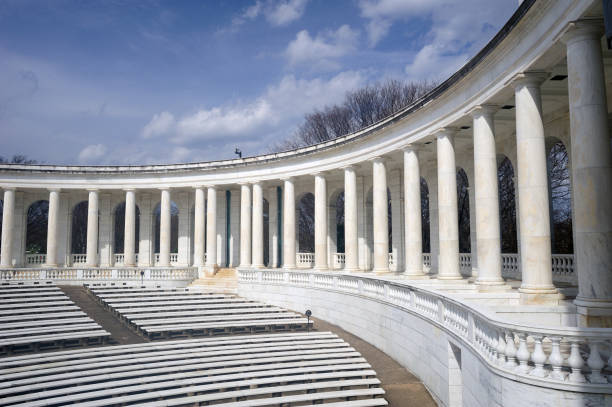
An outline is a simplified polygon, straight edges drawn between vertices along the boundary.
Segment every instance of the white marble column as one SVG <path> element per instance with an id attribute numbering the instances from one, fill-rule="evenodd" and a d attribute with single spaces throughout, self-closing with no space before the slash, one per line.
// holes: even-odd
<path id="1" fill-rule="evenodd" d="M 207 189 L 207 195 L 206 212 L 207 216 L 206 225 L 206 272 L 210 275 L 214 274 L 217 268 L 217 232 L 216 227 L 217 219 L 217 192 L 215 186 L 209 186 Z"/>
<path id="2" fill-rule="evenodd" d="M 455 156 L 454 137 L 455 129 L 441 129 L 437 134 L 437 155 L 438 177 L 438 208 L 439 230 L 439 253 L 438 280 L 458 280 L 463 278 L 460 273 L 459 260 L 458 204 L 457 199 L 457 187 L 456 180 L 457 174 Z"/>
<path id="3" fill-rule="evenodd" d="M 388 202 L 387 189 L 386 168 L 385 159 L 381 157 L 377 157 L 372 160 L 373 166 L 373 244 L 374 248 L 373 261 L 373 271 L 376 273 L 384 273 L 389 272 L 389 247 L 388 224 Z"/>
<path id="4" fill-rule="evenodd" d="M 411 278 L 415 277 L 420 278 L 424 277 L 423 268 L 422 235 L 421 191 L 420 190 L 420 169 L 417 148 L 411 146 L 404 149 L 404 196 L 405 230 L 405 270 L 404 275 Z"/>
<path id="5" fill-rule="evenodd" d="M 567 58 L 570 116 L 572 183 L 574 243 L 574 267 L 578 275 L 579 291 L 575 301 L 580 315 L 580 325 L 595 326 L 612 326 L 612 155 L 606 98 L 606 87 L 600 39 L 603 33 L 603 20 L 580 20 L 571 24 L 563 38 L 567 46 Z"/>
<path id="6" fill-rule="evenodd" d="M 154 237 L 152 229 L 153 220 L 152 217 L 152 201 L 150 193 L 140 193 L 139 196 L 140 221 L 139 234 L 139 243 L 138 265 L 142 267 L 147 267 L 151 266 L 151 254 L 154 242 Z"/>
<path id="7" fill-rule="evenodd" d="M 205 197 L 204 188 L 200 186 L 195 188 L 194 217 L 194 246 L 193 267 L 199 267 L 204 265 L 205 224 Z"/>
<path id="8" fill-rule="evenodd" d="M 252 225 L 251 220 L 251 210 L 252 212 L 251 203 L 252 205 L 250 184 L 241 184 L 241 205 L 240 228 L 240 267 L 251 267 L 251 251 L 252 247 L 251 242 L 251 229 Z"/>
<path id="9" fill-rule="evenodd" d="M 344 167 L 344 228 L 345 250 L 345 262 L 344 271 L 351 272 L 355 272 L 359 270 L 359 257 L 358 234 L 357 199 L 357 186 L 355 168 L 354 166 Z"/>
<path id="10" fill-rule="evenodd" d="M 283 214 L 283 267 L 286 269 L 296 269 L 296 226 L 295 222 L 296 218 L 295 211 L 295 193 L 293 180 L 290 178 L 284 180 Z"/>
<path id="11" fill-rule="evenodd" d="M 14 224 L 15 194 L 15 188 L 4 188 L 3 208 L 2 229 L 2 242 L 0 258 L 0 267 L 4 268 L 8 268 L 12 266 L 12 252 L 13 234 Z"/>
<path id="12" fill-rule="evenodd" d="M 269 262 L 268 267 L 275 268 L 280 267 L 279 261 L 278 238 L 279 240 L 278 225 L 278 203 L 277 186 L 268 187 L 269 216 L 269 235 L 270 239 L 268 243 L 269 245 Z"/>
<path id="13" fill-rule="evenodd" d="M 136 220 L 136 214 L 135 191 L 132 189 L 126 189 L 125 206 L 125 213 L 124 220 L 125 218 L 124 231 L 124 266 L 133 266 L 136 264 L 135 257 L 135 252 Z"/>
<path id="14" fill-rule="evenodd" d="M 48 225 L 47 232 L 47 238 L 46 259 L 45 266 L 50 267 L 57 267 L 58 265 L 57 259 L 58 243 L 58 227 L 60 203 L 60 189 L 50 189 L 49 192 Z"/>
<path id="15" fill-rule="evenodd" d="M 476 230 L 478 275 L 477 283 L 481 285 L 500 285 L 504 283 L 501 274 L 501 243 L 497 167 L 497 161 L 494 128 L 494 114 L 496 110 L 496 106 L 480 106 L 472 111 L 473 123 L 474 174 Z"/>
<path id="16" fill-rule="evenodd" d="M 98 211 L 99 213 L 98 204 L 98 190 L 89 190 L 88 207 L 87 230 L 86 259 L 87 266 L 94 267 L 98 265 Z"/>
<path id="17" fill-rule="evenodd" d="M 158 266 L 168 267 L 170 264 L 171 236 L 171 202 L 170 191 L 167 187 L 166 189 L 161 189 L 160 219 L 160 249 Z"/>
<path id="18" fill-rule="evenodd" d="M 252 268 L 264 268 L 264 243 L 264 218 L 263 189 L 261 183 L 258 182 L 253 184 L 253 204 L 252 211 L 253 209 L 252 230 Z"/>
<path id="19" fill-rule="evenodd" d="M 328 229 L 327 224 L 327 187 L 325 175 L 321 173 L 315 173 L 315 206 L 314 210 L 315 222 L 315 260 L 314 269 L 316 270 L 323 271 L 328 269 L 327 236 Z"/>
<path id="20" fill-rule="evenodd" d="M 540 86 L 547 76 L 545 73 L 534 72 L 520 74 L 514 79 L 516 112 L 517 164 L 518 179 L 520 236 L 522 281 L 520 289 L 523 302 L 542 301 L 546 294 L 553 294 L 557 292 L 552 282 L 551 247 L 548 186 L 544 129 L 542 113 Z"/>

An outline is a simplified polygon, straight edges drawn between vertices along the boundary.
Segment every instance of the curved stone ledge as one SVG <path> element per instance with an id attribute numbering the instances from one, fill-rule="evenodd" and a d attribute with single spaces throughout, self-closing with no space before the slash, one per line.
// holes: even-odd
<path id="1" fill-rule="evenodd" d="M 501 320 L 492 313 L 478 309 L 455 296 L 413 285 L 409 282 L 362 275 L 297 271 L 239 269 L 239 295 L 258 299 L 297 310 L 312 309 L 313 315 L 339 326 L 380 348 L 421 378 L 440 404 L 448 405 L 449 391 L 448 360 L 438 360 L 443 355 L 447 355 L 449 346 L 459 347 L 464 363 L 462 369 L 464 396 L 473 393 L 473 400 L 465 405 L 570 405 L 578 400 L 602 406 L 612 393 L 612 386 L 601 372 L 612 352 L 612 328 L 540 327 L 516 324 Z"/>

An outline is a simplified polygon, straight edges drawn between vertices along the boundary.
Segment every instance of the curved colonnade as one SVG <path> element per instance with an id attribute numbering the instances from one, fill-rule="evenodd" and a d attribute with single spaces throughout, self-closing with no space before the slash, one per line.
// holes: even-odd
<path id="1" fill-rule="evenodd" d="M 104 166 L 0 165 L 0 187 L 3 191 L 2 234 L 0 268 L 14 272 L 32 267 L 25 253 L 25 212 L 31 202 L 49 200 L 46 253 L 33 263 L 52 274 L 65 269 L 73 276 L 102 271 L 118 275 L 156 273 L 157 268 L 179 268 L 186 279 L 197 269 L 201 277 L 221 267 L 239 267 L 244 272 L 265 267 L 282 268 L 284 273 L 307 266 L 314 268 L 309 278 L 340 267 L 347 272 L 369 272 L 373 281 L 391 274 L 413 282 L 435 278 L 436 285 L 465 284 L 468 277 L 480 292 L 508 292 L 507 272 L 520 279 L 519 303 L 557 305 L 565 301 L 555 284 L 560 281 L 577 284 L 576 308 L 579 327 L 612 327 L 612 155 L 608 96 L 612 95 L 612 54 L 604 44 L 601 2 L 595 1 L 524 1 L 495 38 L 457 73 L 413 105 L 364 130 L 327 142 L 296 150 L 241 159 L 189 164 L 138 166 Z M 550 200 L 546 167 L 547 141 L 560 139 L 570 154 L 574 256 L 556 257 L 551 253 Z M 516 174 L 518 254 L 502 254 L 497 169 L 500 157 L 509 159 Z M 456 169 L 460 168 L 468 175 L 469 191 L 471 253 L 459 253 Z M 314 193 L 314 253 L 300 253 L 295 200 L 307 193 Z M 71 209 L 85 199 L 88 203 L 85 253 L 70 253 Z M 421 214 L 421 177 L 429 188 L 431 253 L 423 253 Z M 332 209 L 340 192 L 344 194 L 344 253 L 337 253 Z M 125 201 L 123 253 L 113 254 L 113 208 Z M 388 193 L 393 221 L 390 240 L 387 215 Z M 593 387 L 569 386 L 571 392 L 593 392 Z M 611 336 L 606 329 L 595 335 L 595 343 Z M 591 358 L 596 371 L 600 357 L 596 346 Z M 431 391 L 446 404 L 454 404 L 441 392 Z M 159 201 L 159 227 L 157 231 L 153 214 Z M 173 228 L 173 204 L 178 208 L 178 224 Z M 515 356 L 505 353 L 504 363 Z"/>

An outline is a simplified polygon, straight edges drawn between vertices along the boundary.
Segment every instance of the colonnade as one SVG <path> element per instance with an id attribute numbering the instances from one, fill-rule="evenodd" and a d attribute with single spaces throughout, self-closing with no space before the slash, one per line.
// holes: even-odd
<path id="1" fill-rule="evenodd" d="M 579 281 L 579 293 L 576 303 L 589 316 L 612 311 L 612 190 L 612 156 L 600 40 L 602 32 L 601 21 L 581 20 L 570 25 L 560 37 L 567 47 L 567 62 L 573 191 L 575 263 Z M 371 171 L 373 198 L 372 203 L 373 273 L 389 273 L 389 235 L 387 213 L 388 166 L 392 153 L 387 152 L 364 160 L 339 164 L 337 168 L 306 175 L 300 174 L 281 179 L 255 179 L 240 184 L 239 267 L 264 268 L 264 233 L 263 188 L 271 183 L 282 187 L 282 234 L 273 233 L 272 240 L 282 239 L 282 267 L 289 270 L 296 268 L 296 220 L 295 183 L 298 178 L 313 183 L 315 203 L 314 214 L 314 269 L 322 271 L 332 268 L 329 262 L 329 223 L 327 211 L 328 175 L 342 173 L 344 188 L 344 212 L 345 272 L 360 271 L 359 232 L 357 171 Z M 514 90 L 517 162 L 518 214 L 522 282 L 520 291 L 525 301 L 546 301 L 559 298 L 552 279 L 550 216 L 541 86 L 550 76 L 548 72 L 526 71 L 518 74 L 506 84 Z M 458 129 L 449 122 L 420 140 L 403 146 L 403 225 L 404 245 L 400 267 L 405 277 L 412 279 L 426 278 L 423 266 L 420 178 L 423 167 L 420 157 L 426 143 L 434 142 L 437 177 L 430 198 L 437 201 L 437 213 L 432 209 L 432 224 L 438 223 L 433 252 L 437 246 L 437 279 L 454 281 L 462 279 L 459 263 L 459 242 L 456 171 L 456 138 Z M 497 176 L 495 115 L 500 105 L 486 101 L 464 113 L 471 118 L 473 150 L 473 207 L 475 218 L 475 249 L 478 267 L 477 285 L 483 290 L 503 289 L 500 220 Z M 193 265 L 212 272 L 217 266 L 217 190 L 227 184 L 201 184 L 193 188 L 195 206 Z M 1 267 L 11 267 L 11 247 L 13 239 L 15 188 L 5 187 L 3 209 Z M 98 188 L 88 191 L 87 245 L 86 262 L 88 266 L 97 266 L 98 228 Z M 136 188 L 125 189 L 125 224 L 124 265 L 135 266 L 135 210 Z M 170 186 L 160 189 L 161 206 L 159 266 L 170 266 Z M 49 189 L 49 213 L 47 247 L 47 266 L 57 266 L 59 189 Z M 394 199 L 402 199 L 399 191 Z"/>

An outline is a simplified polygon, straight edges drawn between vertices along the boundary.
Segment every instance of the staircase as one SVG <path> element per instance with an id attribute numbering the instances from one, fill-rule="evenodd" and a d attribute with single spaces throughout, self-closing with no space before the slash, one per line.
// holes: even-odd
<path id="1" fill-rule="evenodd" d="M 237 276 L 235 268 L 221 268 L 211 277 L 200 278 L 193 281 L 189 286 L 192 287 L 204 288 L 209 291 L 220 292 L 236 293 L 237 289 Z"/>

